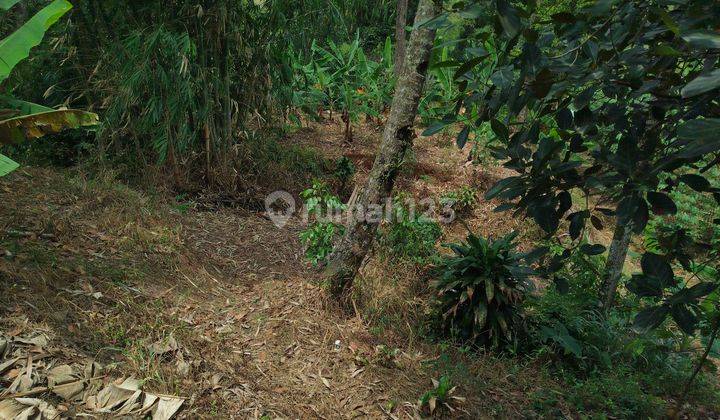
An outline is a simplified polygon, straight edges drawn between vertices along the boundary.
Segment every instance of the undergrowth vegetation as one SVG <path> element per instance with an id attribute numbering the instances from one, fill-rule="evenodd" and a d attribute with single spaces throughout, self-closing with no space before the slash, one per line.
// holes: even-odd
<path id="1" fill-rule="evenodd" d="M 436 244 L 442 235 L 442 230 L 438 222 L 421 213 L 421 209 L 412 208 L 407 205 L 406 198 L 401 195 L 393 199 L 394 205 L 391 217 L 379 232 L 378 243 L 381 255 L 390 259 L 408 260 L 417 263 L 424 263 L 432 260 L 437 254 Z"/>
<path id="2" fill-rule="evenodd" d="M 529 288 L 528 277 L 532 272 L 523 262 L 523 256 L 517 253 L 513 242 L 516 235 L 512 235 L 492 241 L 470 234 L 464 244 L 449 245 L 455 255 L 447 258 L 440 264 L 438 278 L 433 285 L 437 290 L 440 317 L 442 317 L 443 329 L 452 337 L 478 345 L 491 345 L 497 348 L 503 345 L 512 345 L 516 343 L 518 336 L 522 334 L 523 322 L 520 306 Z"/>
<path id="3" fill-rule="evenodd" d="M 301 277 L 308 284 L 345 254 L 357 267 L 337 271 L 345 276 L 341 294 L 329 288 L 364 334 L 338 337 L 332 357 L 349 357 L 351 380 L 371 373 L 403 376 L 420 364 L 434 379 L 412 391 L 414 416 L 454 416 L 461 413 L 499 417 L 678 418 L 720 414 L 717 361 L 720 358 L 720 3 L 701 0 L 0 1 L 0 177 L 17 172 L 3 182 L 0 273 L 5 297 L 36 290 L 45 299 L 38 313 L 64 305 L 66 294 L 82 296 L 80 314 L 68 315 L 72 328 L 82 319 L 92 330 L 74 333 L 88 352 L 118 352 L 148 382 L 172 390 L 183 385 L 146 347 L 161 334 L 175 334 L 190 342 L 194 319 L 179 320 L 176 312 L 151 316 L 159 300 L 143 284 L 189 273 L 215 285 L 215 272 L 242 283 Z M 208 335 L 225 334 L 236 324 L 258 336 L 267 323 L 307 309 L 291 295 L 282 310 L 252 320 L 232 306 L 224 291 L 213 290 L 226 304 L 206 323 Z M 299 333 L 304 327 L 279 332 L 282 354 L 253 354 L 264 379 L 272 362 L 293 363 L 306 348 Z M 287 227 L 272 218 L 272 205 L 263 202 L 272 190 L 303 200 Z M 411 69 L 397 63 L 398 36 L 421 34 L 434 40 L 405 58 L 430 57 Z M 298 379 L 318 384 L 323 393 L 347 391 L 333 382 L 349 375 L 324 367 Z M 372 400 L 389 417 L 400 417 L 401 404 L 385 396 Z M 428 21 L 406 22 L 396 9 L 439 12 Z M 205 285 L 189 278 L 188 301 L 205 299 Z M 505 366 L 500 379 L 478 369 L 484 362 Z M 207 214 L 231 220 L 215 230 L 203 227 Z M 62 171 L 17 171 L 19 164 L 64 167 Z M 213 394 L 233 379 L 208 375 Z M 92 308 L 106 305 L 112 313 L 86 320 Z M 132 325 L 124 315 L 137 311 L 147 322 Z M 270 253 L 271 247 L 302 247 L 301 252 Z M 259 306 L 264 295 L 232 305 Z M 296 384 L 267 386 L 279 395 Z M 251 395 L 249 384 L 225 393 Z M 462 404 L 482 398 L 482 412 Z M 264 223 L 264 236 L 243 230 Z M 231 350 L 246 365 L 247 348 Z M 68 330 L 60 313 L 51 325 Z M 372 355 L 362 354 L 362 346 L 374 341 Z M 521 393 L 523 408 L 507 407 Z"/>

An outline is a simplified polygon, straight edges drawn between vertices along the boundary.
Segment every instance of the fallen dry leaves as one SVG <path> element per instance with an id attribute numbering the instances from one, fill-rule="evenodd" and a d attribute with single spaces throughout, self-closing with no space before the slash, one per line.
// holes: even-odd
<path id="1" fill-rule="evenodd" d="M 103 367 L 94 361 L 75 354 L 70 354 L 61 348 L 54 346 L 46 333 L 27 326 L 23 335 L 18 331 L 0 332 L 0 420 L 23 420 L 27 419 L 50 420 L 86 415 L 95 416 L 99 415 L 128 416 L 140 418 L 148 416 L 154 420 L 171 420 L 185 402 L 183 398 L 153 394 L 142 390 L 142 383 L 134 378 L 123 378 L 112 381 L 103 373 Z M 72 359 L 72 364 L 64 364 L 62 359 Z"/>

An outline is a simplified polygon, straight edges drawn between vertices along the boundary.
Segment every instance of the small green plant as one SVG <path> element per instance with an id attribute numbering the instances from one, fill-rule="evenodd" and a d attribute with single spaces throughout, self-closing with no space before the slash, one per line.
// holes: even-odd
<path id="1" fill-rule="evenodd" d="M 385 257 L 391 256 L 395 258 L 423 263 L 437 254 L 436 243 L 442 235 L 442 229 L 437 222 L 422 215 L 418 215 L 404 204 L 402 197 L 398 196 L 394 201 L 394 217 L 391 223 L 381 229 L 378 240 L 381 250 Z"/>
<path id="2" fill-rule="evenodd" d="M 456 214 L 465 215 L 469 213 L 477 202 L 477 194 L 475 190 L 468 186 L 464 186 L 456 190 L 451 191 L 443 195 L 440 199 L 441 206 L 445 208 L 450 208 L 454 210 Z"/>
<path id="3" fill-rule="evenodd" d="M 350 180 L 351 180 L 356 171 L 356 168 L 351 159 L 345 156 L 342 156 L 337 160 L 335 165 L 335 169 L 333 173 L 334 177 L 338 180 L 339 184 L 339 189 L 338 189 L 341 194 L 345 192 Z"/>
<path id="4" fill-rule="evenodd" d="M 385 367 L 389 368 L 393 368 L 397 367 L 396 359 L 400 351 L 398 348 L 394 348 L 383 345 L 378 345 L 375 350 L 375 355 L 373 361 L 378 364 Z"/>
<path id="5" fill-rule="evenodd" d="M 171 206 L 179 213 L 182 214 L 187 214 L 189 210 L 193 208 L 195 204 L 189 198 L 187 194 L 183 193 L 175 196 L 175 201 L 177 203 Z"/>
<path id="6" fill-rule="evenodd" d="M 305 247 L 307 259 L 314 265 L 318 265 L 324 262 L 332 250 L 334 240 L 338 236 L 344 234 L 344 226 L 333 221 L 333 214 L 344 211 L 346 207 L 337 196 L 332 194 L 327 184 L 318 180 L 314 180 L 312 187 L 302 192 L 301 196 L 305 202 L 307 215 L 313 218 L 313 222 L 309 224 L 307 229 L 301 232 L 300 238 Z"/>
<path id="7" fill-rule="evenodd" d="M 515 342 L 521 325 L 520 304 L 526 294 L 527 276 L 532 272 L 522 261 L 527 257 L 516 252 L 514 241 L 515 233 L 493 241 L 472 234 L 468 235 L 466 243 L 447 245 L 456 254 L 446 257 L 439 267 L 439 277 L 432 283 L 438 294 L 438 300 L 444 332 L 454 338 L 482 345 L 491 345 L 496 348 Z"/>
<path id="8" fill-rule="evenodd" d="M 335 237 L 344 233 L 344 227 L 340 225 L 336 225 L 332 223 L 327 223 L 317 222 L 312 224 L 300 234 L 300 238 L 304 245 L 306 250 L 306 258 L 314 265 L 318 265 L 325 261 L 332 250 Z"/>
<path id="9" fill-rule="evenodd" d="M 438 406 L 442 407 L 443 406 L 449 407 L 450 400 L 454 398 L 462 401 L 462 398 L 452 396 L 456 389 L 452 384 L 449 376 L 445 375 L 438 380 L 432 378 L 433 389 L 427 392 L 420 398 L 419 402 L 420 409 L 431 415 L 437 410 Z"/>

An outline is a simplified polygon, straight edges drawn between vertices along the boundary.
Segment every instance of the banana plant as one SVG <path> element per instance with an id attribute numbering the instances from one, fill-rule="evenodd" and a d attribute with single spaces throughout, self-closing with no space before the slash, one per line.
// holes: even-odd
<path id="1" fill-rule="evenodd" d="M 92 126 L 98 124 L 98 115 L 83 111 L 66 109 L 58 110 L 8 97 L 0 97 L 0 145 L 17 143 L 38 138 L 50 134 L 54 134 L 66 129 Z M 29 56 L 31 50 L 42 42 L 47 30 L 72 8 L 72 4 L 65 0 L 54 0 L 32 17 L 21 27 L 0 42 L 0 83 L 4 82 L 18 64 Z M 5 176 L 19 167 L 18 163 L 0 153 L 0 177 Z M 21 0 L 0 0 L 0 10 L 7 11 Z"/>

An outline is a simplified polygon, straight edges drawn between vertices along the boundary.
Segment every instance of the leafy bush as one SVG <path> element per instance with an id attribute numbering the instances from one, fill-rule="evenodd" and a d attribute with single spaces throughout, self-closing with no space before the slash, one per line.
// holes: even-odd
<path id="1" fill-rule="evenodd" d="M 612 413 L 613 417 L 628 418 L 656 418 L 661 416 L 664 401 L 657 397 L 646 394 L 637 382 L 622 374 L 607 373 L 602 375 L 595 375 L 591 379 L 574 383 L 568 393 L 568 400 L 580 413 L 591 413 L 608 414 Z"/>
<path id="2" fill-rule="evenodd" d="M 666 360 L 669 343 L 654 336 L 639 336 L 631 334 L 632 318 L 637 304 L 635 300 L 627 299 L 621 301 L 621 306 L 606 313 L 601 312 L 599 297 L 597 291 L 601 282 L 597 274 L 602 266 L 602 258 L 585 256 L 580 252 L 575 252 L 564 269 L 558 273 L 555 287 L 547 288 L 545 293 L 528 300 L 525 307 L 528 316 L 528 323 L 532 326 L 530 336 L 534 341 L 531 347 L 539 348 L 539 354 L 546 353 L 569 367 L 577 368 L 579 371 L 588 372 L 611 368 L 614 363 L 628 363 L 640 368 L 646 367 L 652 364 L 663 364 Z"/>
<path id="3" fill-rule="evenodd" d="M 444 259 L 439 268 L 439 278 L 432 284 L 438 290 L 438 300 L 443 322 L 443 328 L 446 333 L 455 338 L 483 345 L 491 345 L 495 347 L 514 343 L 522 326 L 522 318 L 519 306 L 525 296 L 529 284 L 527 277 L 532 271 L 521 262 L 526 256 L 515 252 L 515 233 L 493 241 L 469 234 L 466 243 L 449 245 L 455 254 Z"/>
<path id="4" fill-rule="evenodd" d="M 352 178 L 356 171 L 356 168 L 351 159 L 345 156 L 341 156 L 336 162 L 335 167 L 333 174 L 339 183 L 338 191 L 341 195 L 345 192 L 349 182 Z"/>
<path id="5" fill-rule="evenodd" d="M 432 415 L 438 407 L 447 406 L 449 407 L 449 403 L 456 388 L 452 383 L 450 377 L 444 374 L 439 380 L 432 379 L 433 389 L 425 393 L 419 400 L 420 409 L 427 410 L 427 412 Z"/>
<path id="6" fill-rule="evenodd" d="M 644 232 L 644 243 L 646 251 L 658 254 L 667 254 L 678 248 L 687 248 L 689 258 L 705 257 L 708 250 L 720 248 L 720 209 L 713 198 L 706 195 L 698 194 L 686 185 L 682 185 L 669 195 L 677 205 L 678 211 L 676 215 L 671 217 L 665 216 L 653 217 L 648 224 Z M 720 170 L 714 168 L 706 174 L 707 178 L 713 182 L 720 181 Z M 677 244 L 678 239 L 685 242 Z M 700 247 L 696 244 L 705 244 Z"/>
<path id="7" fill-rule="evenodd" d="M 343 212 L 346 207 L 337 196 L 333 195 L 326 183 L 316 180 L 310 188 L 302 192 L 301 196 L 305 201 L 306 211 L 314 220 L 300 235 L 301 241 L 305 247 L 306 258 L 314 265 L 318 265 L 324 262 L 331 252 L 335 238 L 345 232 L 344 226 L 334 221 L 332 216 L 334 212 Z"/>
<path id="8" fill-rule="evenodd" d="M 456 190 L 447 193 L 441 197 L 440 202 L 441 206 L 451 208 L 458 214 L 464 215 L 470 212 L 477 201 L 477 194 L 475 190 L 468 186 L 464 186 Z"/>
<path id="9" fill-rule="evenodd" d="M 597 292 L 600 281 L 598 274 L 604 261 L 599 257 L 588 257 L 577 251 L 569 256 L 568 263 L 557 275 L 563 279 L 556 281 L 555 287 L 548 287 L 543 294 L 527 299 L 524 308 L 531 342 L 526 344 L 535 349 L 536 356 L 551 359 L 556 370 L 570 386 L 565 397 L 580 413 L 589 414 L 598 413 L 626 417 L 652 417 L 661 412 L 665 404 L 661 399 L 676 398 L 684 388 L 693 366 L 692 341 L 675 328 L 661 328 L 646 334 L 639 334 L 633 330 L 633 318 L 641 303 L 632 295 L 622 296 L 616 308 L 602 312 Z M 693 401 L 712 401 L 718 389 L 710 375 L 702 375 L 690 394 Z"/>
<path id="10" fill-rule="evenodd" d="M 352 140 L 351 123 L 357 121 L 361 114 L 377 116 L 390 104 L 393 86 L 392 57 L 392 46 L 388 38 L 380 55 L 381 61 L 375 61 L 368 59 L 360 45 L 359 36 L 352 43 L 338 44 L 328 39 L 325 47 L 313 40 L 310 57 L 306 60 L 297 53 L 291 51 L 290 58 L 294 72 L 293 85 L 293 103 L 295 107 L 311 117 L 319 118 L 318 111 L 327 110 L 341 112 L 346 123 L 346 140 Z"/>
<path id="11" fill-rule="evenodd" d="M 420 263 L 425 262 L 437 253 L 436 244 L 442 234 L 442 230 L 438 223 L 421 215 L 417 215 L 402 203 L 402 198 L 396 198 L 394 208 L 394 218 L 391 223 L 380 230 L 378 241 L 382 254 L 386 257 L 390 256 L 401 259 L 409 260 Z"/>
<path id="12" fill-rule="evenodd" d="M 314 265 L 318 265 L 326 260 L 332 251 L 334 241 L 335 237 L 344 233 L 344 226 L 330 223 L 317 222 L 312 224 L 305 230 L 300 233 L 300 238 L 304 245 L 306 250 L 306 258 Z"/>

